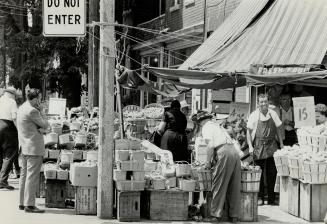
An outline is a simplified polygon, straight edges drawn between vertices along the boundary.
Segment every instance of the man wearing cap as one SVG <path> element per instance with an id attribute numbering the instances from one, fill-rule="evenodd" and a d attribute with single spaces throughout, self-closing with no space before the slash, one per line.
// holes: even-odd
<path id="1" fill-rule="evenodd" d="M 280 147 L 283 148 L 283 143 L 281 133 L 282 122 L 275 111 L 269 108 L 268 100 L 268 96 L 265 94 L 260 94 L 258 97 L 258 102 L 259 108 L 250 114 L 247 125 L 247 142 L 249 146 L 249 151 L 253 156 L 255 163 L 261 167 L 263 176 L 262 174 L 261 178 L 260 183 L 259 199 L 258 204 L 263 206 L 264 202 L 264 175 L 267 181 L 268 199 L 268 204 L 275 204 L 275 194 L 274 189 L 276 178 L 277 173 L 273 157 L 274 152 L 278 150 L 278 146 L 276 138 L 277 137 L 280 143 Z"/>
<path id="2" fill-rule="evenodd" d="M 4 94 L 0 99 L 0 109 L 1 107 L 0 114 L 0 169 L 1 167 L 0 176 L 0 189 L 14 190 L 14 188 L 8 184 L 8 178 L 13 165 L 13 160 L 15 156 L 18 152 L 18 135 L 16 126 L 17 106 L 15 99 L 16 91 L 13 87 L 9 87 L 4 90 Z"/>

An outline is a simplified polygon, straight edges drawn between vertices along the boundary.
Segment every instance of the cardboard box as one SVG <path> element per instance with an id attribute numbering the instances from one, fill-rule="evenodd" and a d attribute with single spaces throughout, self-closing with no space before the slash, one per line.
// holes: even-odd
<path id="1" fill-rule="evenodd" d="M 73 186 L 96 187 L 94 186 L 97 186 L 97 178 L 98 170 L 97 166 L 90 166 L 92 167 L 86 166 L 82 166 L 78 163 L 72 163 L 70 169 L 70 180 Z"/>

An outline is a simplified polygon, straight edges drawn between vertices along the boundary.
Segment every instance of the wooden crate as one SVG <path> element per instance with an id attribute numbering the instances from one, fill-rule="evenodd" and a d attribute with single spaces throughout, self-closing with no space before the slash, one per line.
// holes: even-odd
<path id="1" fill-rule="evenodd" d="M 147 218 L 152 220 L 169 221 L 183 221 L 188 219 L 188 208 L 189 192 L 186 192 L 178 190 L 172 190 L 148 190 L 142 192 L 141 201 L 141 214 Z"/>
<path id="2" fill-rule="evenodd" d="M 96 215 L 97 213 L 96 201 L 97 199 L 97 188 L 95 187 L 83 187 L 77 186 L 76 189 L 75 200 L 76 198 L 75 207 L 75 213 L 78 215 L 82 215 L 80 214 L 87 215 Z"/>
<path id="3" fill-rule="evenodd" d="M 36 198 L 44 198 L 45 196 L 45 179 L 44 172 L 40 172 L 39 183 L 37 186 L 36 194 Z"/>
<path id="4" fill-rule="evenodd" d="M 75 199 L 75 188 L 68 180 L 67 182 L 67 198 L 70 199 Z"/>
<path id="5" fill-rule="evenodd" d="M 134 191 L 136 192 L 118 192 L 117 201 L 118 201 L 117 210 L 117 218 L 119 221 L 130 222 L 140 221 L 140 194 L 142 194 L 138 191 Z"/>
<path id="6" fill-rule="evenodd" d="M 279 208 L 283 211 L 288 212 L 288 199 L 289 201 L 288 192 L 288 177 L 286 177 L 282 176 L 281 178 L 280 176 L 280 189 L 279 204 Z"/>
<path id="7" fill-rule="evenodd" d="M 300 217 L 308 221 L 313 222 L 321 222 L 323 221 L 327 211 L 327 184 L 308 184 L 301 182 L 300 183 Z"/>
<path id="8" fill-rule="evenodd" d="M 299 216 L 300 198 L 300 183 L 298 179 L 294 179 L 289 177 L 288 188 L 288 212 L 293 215 L 298 217 Z"/>
<path id="9" fill-rule="evenodd" d="M 65 180 L 56 180 L 48 179 L 46 180 L 45 189 L 46 196 L 45 199 L 45 207 L 52 208 L 65 208 L 65 201 L 67 197 L 67 181 Z"/>
<path id="10" fill-rule="evenodd" d="M 239 218 L 240 221 L 249 222 L 257 222 L 258 220 L 258 193 L 248 192 L 241 192 L 241 202 Z"/>

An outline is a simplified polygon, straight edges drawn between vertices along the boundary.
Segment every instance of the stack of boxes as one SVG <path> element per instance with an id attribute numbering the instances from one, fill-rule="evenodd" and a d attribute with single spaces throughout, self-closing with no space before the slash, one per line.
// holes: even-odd
<path id="1" fill-rule="evenodd" d="M 116 141 L 115 147 L 115 162 L 116 167 L 114 170 L 114 180 L 116 184 L 117 194 L 117 217 L 119 221 L 140 221 L 140 197 L 141 191 L 143 191 L 145 186 L 145 182 L 144 178 L 145 174 L 144 169 L 144 152 L 140 150 L 139 144 L 135 144 L 135 142 L 128 140 L 122 140 L 124 139 Z"/>

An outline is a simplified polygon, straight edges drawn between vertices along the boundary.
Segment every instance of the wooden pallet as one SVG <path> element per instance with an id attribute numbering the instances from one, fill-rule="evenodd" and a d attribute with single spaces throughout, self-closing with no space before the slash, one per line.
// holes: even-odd
<path id="1" fill-rule="evenodd" d="M 137 191 L 133 191 L 135 192 L 118 192 L 117 199 L 118 204 L 117 205 L 117 219 L 120 221 L 129 222 L 133 222 L 140 221 L 140 196 L 141 192 Z"/>

